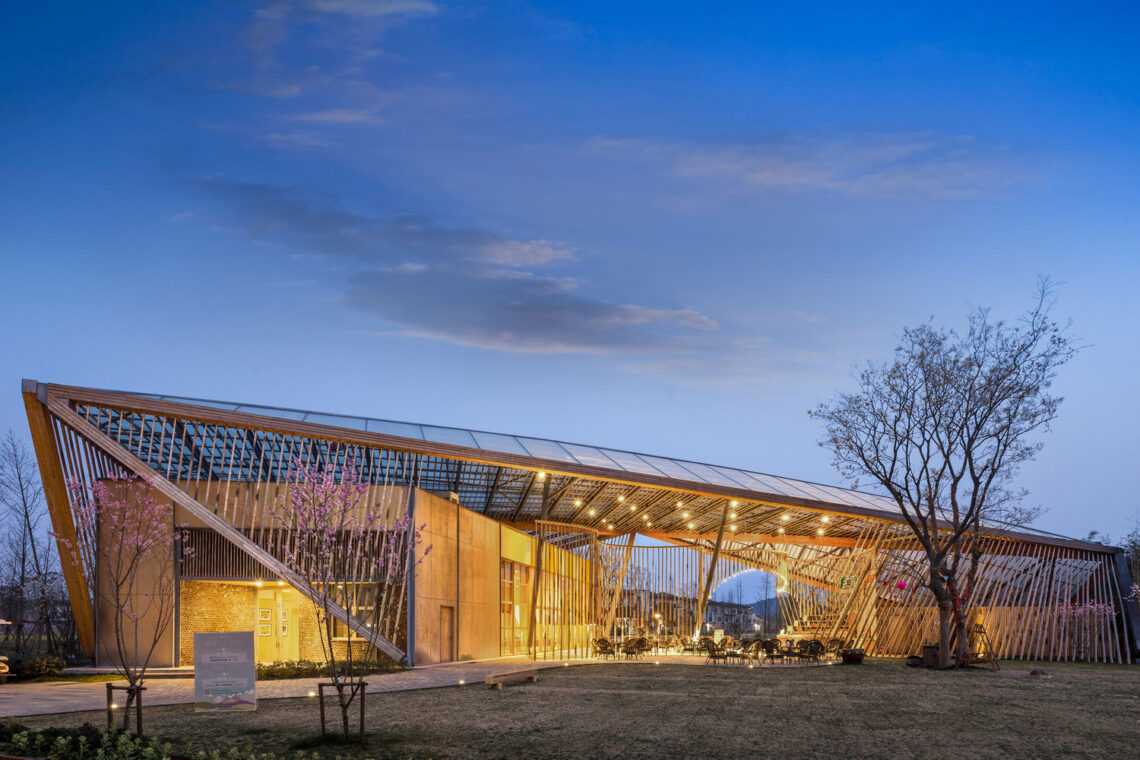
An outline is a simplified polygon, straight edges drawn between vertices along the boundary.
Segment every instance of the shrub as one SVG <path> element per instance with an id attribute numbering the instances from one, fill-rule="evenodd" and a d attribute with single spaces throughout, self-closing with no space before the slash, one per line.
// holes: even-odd
<path id="1" fill-rule="evenodd" d="M 283 755 L 271 752 L 261 752 L 248 748 L 234 748 L 224 751 L 220 750 L 202 751 L 190 755 L 174 754 L 170 744 L 155 738 L 140 738 L 118 731 L 100 733 L 88 723 L 78 729 L 51 729 L 29 730 L 14 723 L 0 724 L 0 752 L 24 756 L 44 757 L 50 760 L 318 760 L 318 754 L 299 752 Z"/>
<path id="2" fill-rule="evenodd" d="M 62 674 L 66 664 L 62 658 L 46 656 L 33 658 L 22 663 L 19 674 L 22 679 L 32 679 L 47 676 L 57 676 Z"/>
<path id="3" fill-rule="evenodd" d="M 322 663 L 306 660 L 297 660 L 293 661 L 283 661 L 268 663 L 258 663 L 257 668 L 257 679 L 262 681 L 267 680 L 280 680 L 298 678 L 318 678 L 326 676 L 328 672 L 327 667 Z M 397 663 L 389 661 L 374 663 L 368 668 L 354 667 L 352 675 L 362 675 L 400 670 L 401 666 Z"/>

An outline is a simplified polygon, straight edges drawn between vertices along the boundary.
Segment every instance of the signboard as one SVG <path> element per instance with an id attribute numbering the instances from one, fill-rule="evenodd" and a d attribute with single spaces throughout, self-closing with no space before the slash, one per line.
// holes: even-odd
<path id="1" fill-rule="evenodd" d="M 724 629 L 715 629 L 713 637 L 715 641 L 719 642 L 720 640 L 724 638 Z"/>
<path id="2" fill-rule="evenodd" d="M 240 632 L 194 633 L 195 711 L 208 711 L 256 710 L 256 675 L 254 631 Z"/>

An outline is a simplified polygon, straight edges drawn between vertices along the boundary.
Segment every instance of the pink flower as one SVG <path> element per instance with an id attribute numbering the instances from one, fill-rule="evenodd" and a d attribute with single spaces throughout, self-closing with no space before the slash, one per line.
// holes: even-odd
<path id="1" fill-rule="evenodd" d="M 898 589 L 903 590 L 907 588 L 907 582 L 905 581 L 897 581 L 896 585 Z"/>

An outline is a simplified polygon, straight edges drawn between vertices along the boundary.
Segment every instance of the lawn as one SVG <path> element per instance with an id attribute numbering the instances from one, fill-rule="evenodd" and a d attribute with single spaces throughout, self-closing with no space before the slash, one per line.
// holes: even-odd
<path id="1" fill-rule="evenodd" d="M 318 747 L 324 757 L 421 758 L 654 758 L 949 758 L 1136 757 L 1140 743 L 1140 667 L 1045 663 L 1048 681 L 1024 677 L 1033 664 L 1007 663 L 1002 674 L 983 669 L 939 672 L 908 668 L 896 660 L 874 660 L 860 666 L 749 669 L 708 666 L 618 664 L 543 670 L 538 683 L 512 686 L 498 693 L 477 685 L 368 696 L 368 748 Z M 311 746 L 318 722 L 316 702 L 310 699 L 261 701 L 256 714 L 195 714 L 189 705 L 146 708 L 147 733 L 167 737 L 182 751 L 244 745 L 280 750 Z M 74 726 L 103 718 L 98 712 L 21 718 L 29 726 Z"/>

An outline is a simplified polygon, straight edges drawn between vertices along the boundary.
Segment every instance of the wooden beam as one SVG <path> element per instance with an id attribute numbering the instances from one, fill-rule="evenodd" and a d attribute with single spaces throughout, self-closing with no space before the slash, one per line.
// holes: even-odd
<path id="1" fill-rule="evenodd" d="M 55 438 L 48 410 L 37 397 L 34 382 L 24 381 L 23 396 L 33 444 L 44 489 L 44 494 L 57 544 L 63 575 L 75 621 L 77 634 L 81 648 L 88 657 L 95 657 L 95 625 L 93 608 L 87 576 L 87 572 L 95 572 L 95 568 L 84 568 L 68 492 L 68 488 L 62 468 L 58 444 Z M 68 561 L 74 555 L 75 561 Z"/>
<path id="2" fill-rule="evenodd" d="M 853 548 L 859 546 L 860 539 L 848 537 L 808 536 L 801 536 L 778 534 L 741 533 L 729 533 L 725 536 L 730 543 L 739 543 L 799 545 Z M 717 534 L 710 532 L 706 533 L 694 531 L 641 531 L 642 535 L 659 539 L 672 538 L 678 538 L 690 540 L 706 540 L 715 539 Z"/>
<path id="3" fill-rule="evenodd" d="M 315 603 L 319 593 L 305 579 L 237 529 L 159 474 L 71 409 L 65 401 L 57 398 L 48 401 L 48 409 L 58 418 L 70 426 L 73 430 L 138 476 L 149 479 L 158 491 L 228 540 L 255 560 L 271 570 Z M 328 607 L 331 614 L 364 639 L 393 659 L 398 661 L 406 655 L 396 645 L 359 621 L 340 606 L 329 602 Z"/>

